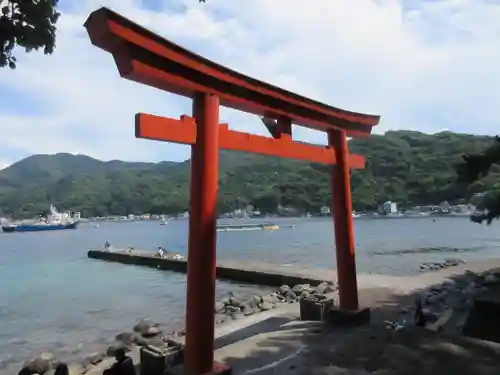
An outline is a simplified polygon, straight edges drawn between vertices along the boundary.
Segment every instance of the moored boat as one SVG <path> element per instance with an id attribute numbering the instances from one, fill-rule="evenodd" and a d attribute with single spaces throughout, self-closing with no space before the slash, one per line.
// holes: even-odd
<path id="1" fill-rule="evenodd" d="M 33 224 L 16 224 L 2 225 L 2 230 L 7 233 L 12 232 L 23 232 L 46 231 L 56 230 L 71 229 L 76 229 L 79 222 L 74 222 L 67 224 L 45 224 L 41 223 Z"/>
<path id="2" fill-rule="evenodd" d="M 231 224 L 225 224 L 217 225 L 217 231 L 234 231 L 257 230 L 276 230 L 280 229 L 279 225 L 271 223 L 264 223 L 262 224 L 235 224 L 237 225 Z"/>
<path id="3" fill-rule="evenodd" d="M 53 204 L 50 208 L 51 213 L 50 217 L 41 215 L 37 222 L 26 222 L 6 224 L 2 223 L 2 230 L 7 233 L 18 232 L 29 232 L 48 231 L 70 229 L 76 229 L 79 222 L 79 213 L 73 217 L 70 213 L 59 213 Z"/>

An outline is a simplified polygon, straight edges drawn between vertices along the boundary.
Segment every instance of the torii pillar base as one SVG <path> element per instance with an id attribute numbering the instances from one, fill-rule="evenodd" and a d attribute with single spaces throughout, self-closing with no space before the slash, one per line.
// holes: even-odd
<path id="1" fill-rule="evenodd" d="M 213 366 L 211 371 L 203 374 L 193 374 L 187 370 L 187 369 L 184 365 L 180 365 L 173 367 L 165 372 L 165 375 L 232 375 L 232 369 L 225 365 L 218 362 L 214 362 Z"/>

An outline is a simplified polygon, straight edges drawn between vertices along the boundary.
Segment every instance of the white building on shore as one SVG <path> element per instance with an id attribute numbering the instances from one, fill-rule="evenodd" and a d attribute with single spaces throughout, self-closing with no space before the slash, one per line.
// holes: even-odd
<path id="1" fill-rule="evenodd" d="M 382 214 L 386 214 L 386 215 L 390 214 L 394 214 L 398 213 L 397 204 L 396 202 L 388 201 L 386 201 L 381 205 L 380 210 Z"/>

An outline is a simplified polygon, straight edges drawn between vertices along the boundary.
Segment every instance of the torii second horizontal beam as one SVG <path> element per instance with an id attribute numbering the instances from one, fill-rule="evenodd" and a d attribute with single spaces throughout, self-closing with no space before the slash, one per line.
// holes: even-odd
<path id="1" fill-rule="evenodd" d="M 277 139 L 230 130 L 227 124 L 220 124 L 219 142 L 220 148 L 230 150 L 254 153 L 277 157 L 301 160 L 317 163 L 328 164 L 336 164 L 335 150 L 331 147 L 315 145 L 293 141 L 289 135 L 284 134 Z M 194 118 L 184 115 L 179 119 L 175 119 L 140 113 L 135 115 L 135 138 L 140 138 L 184 144 L 194 144 L 196 140 L 196 124 Z M 353 169 L 363 169 L 365 165 L 364 157 L 357 155 L 349 155 L 349 167 Z"/>

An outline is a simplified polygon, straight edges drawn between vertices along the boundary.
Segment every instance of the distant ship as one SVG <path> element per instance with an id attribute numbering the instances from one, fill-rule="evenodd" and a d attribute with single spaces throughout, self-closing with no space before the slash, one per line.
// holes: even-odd
<path id="1" fill-rule="evenodd" d="M 76 229 L 79 222 L 79 215 L 72 216 L 70 213 L 59 213 L 53 204 L 50 208 L 51 213 L 50 217 L 41 216 L 36 222 L 24 222 L 2 225 L 2 230 L 7 233 L 18 232 L 26 232 L 47 231 L 69 229 Z"/>
<path id="2" fill-rule="evenodd" d="M 271 223 L 265 223 L 261 224 L 235 224 L 237 225 L 229 224 L 225 224 L 217 225 L 217 229 L 215 230 L 224 232 L 229 231 L 234 231 L 257 230 L 276 230 L 280 229 L 279 225 Z"/>

